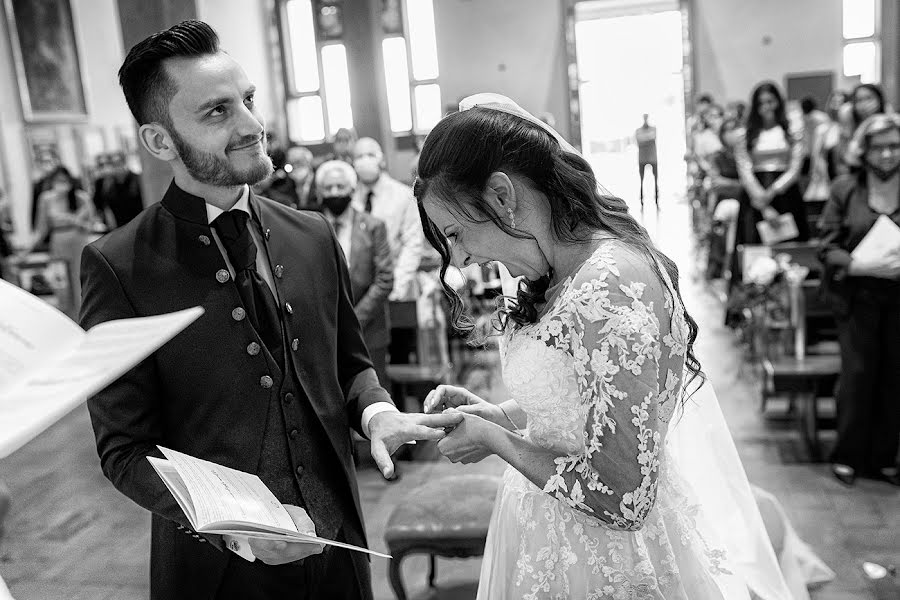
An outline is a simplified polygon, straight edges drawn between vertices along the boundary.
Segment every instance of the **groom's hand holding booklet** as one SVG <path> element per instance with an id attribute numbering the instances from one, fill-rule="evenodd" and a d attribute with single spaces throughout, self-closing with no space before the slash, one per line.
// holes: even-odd
<path id="1" fill-rule="evenodd" d="M 196 532 L 288 543 L 301 543 L 313 545 L 329 545 L 389 558 L 390 556 L 360 547 L 315 536 L 312 521 L 297 509 L 294 517 L 257 476 L 159 446 L 160 451 L 166 458 L 147 457 L 180 506 Z M 244 556 L 252 561 L 253 556 Z"/>

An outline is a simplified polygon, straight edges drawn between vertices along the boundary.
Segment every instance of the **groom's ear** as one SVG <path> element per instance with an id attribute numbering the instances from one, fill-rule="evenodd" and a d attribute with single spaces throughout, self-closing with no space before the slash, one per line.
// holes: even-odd
<path id="1" fill-rule="evenodd" d="M 516 211 L 518 202 L 516 191 L 512 181 L 507 174 L 498 171 L 491 174 L 488 179 L 484 193 L 485 199 L 489 204 L 501 218 L 506 218 L 509 210 Z"/>

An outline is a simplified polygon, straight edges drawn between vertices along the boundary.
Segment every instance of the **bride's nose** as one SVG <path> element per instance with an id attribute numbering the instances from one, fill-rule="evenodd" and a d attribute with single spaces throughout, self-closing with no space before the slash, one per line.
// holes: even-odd
<path id="1" fill-rule="evenodd" d="M 454 264 L 461 267 L 464 267 L 469 265 L 471 261 L 471 256 L 462 249 L 458 244 L 454 244 L 451 249 L 451 256 Z"/>

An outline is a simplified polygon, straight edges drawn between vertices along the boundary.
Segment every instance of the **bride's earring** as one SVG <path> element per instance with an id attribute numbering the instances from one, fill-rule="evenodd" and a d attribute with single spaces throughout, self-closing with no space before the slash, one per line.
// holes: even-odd
<path id="1" fill-rule="evenodd" d="M 516 229 L 516 227 L 514 215 L 513 210 L 509 207 L 508 206 L 507 211 L 510 221 L 510 225 L 511 229 Z"/>

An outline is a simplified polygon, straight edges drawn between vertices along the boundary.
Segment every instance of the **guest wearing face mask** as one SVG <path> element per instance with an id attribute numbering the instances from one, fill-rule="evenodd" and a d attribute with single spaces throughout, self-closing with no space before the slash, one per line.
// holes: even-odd
<path id="1" fill-rule="evenodd" d="M 900 115 L 877 114 L 862 122 L 853 138 L 860 153 L 858 160 L 862 167 L 859 173 L 842 176 L 835 181 L 820 221 L 823 240 L 820 256 L 825 266 L 823 286 L 837 318 L 842 365 L 837 400 L 838 439 L 832 455 L 833 473 L 843 484 L 852 485 L 858 475 L 867 475 L 900 486 L 897 464 L 898 442 L 900 438 L 900 405 L 897 394 L 900 389 L 900 253 L 896 252 L 877 258 L 853 257 L 852 253 L 882 215 L 900 227 Z"/>
<path id="2" fill-rule="evenodd" d="M 390 297 L 392 301 L 417 299 L 418 288 L 416 275 L 424 249 L 424 235 L 418 210 L 411 188 L 394 179 L 384 171 L 384 157 L 380 145 L 373 138 L 362 138 L 355 144 L 353 165 L 359 177 L 359 185 L 354 195 L 353 206 L 357 211 L 369 213 L 383 221 L 386 225 L 394 267 L 394 283 Z"/>
<path id="3" fill-rule="evenodd" d="M 319 204 L 316 198 L 315 175 L 312 167 L 313 161 L 313 155 L 306 147 L 296 145 L 289 148 L 286 153 L 284 166 L 279 174 L 265 193 L 270 198 L 293 208 L 304 210 L 320 210 Z"/>
<path id="4" fill-rule="evenodd" d="M 372 215 L 358 211 L 350 206 L 358 179 L 353 167 L 345 162 L 334 160 L 322 164 L 316 172 L 315 182 L 323 213 L 334 229 L 339 243 L 348 262 L 355 311 L 363 332 L 363 336 L 380 383 L 385 387 L 390 386 L 386 373 L 387 350 L 390 339 L 388 323 L 387 300 L 393 286 L 393 264 L 385 223 Z"/>

